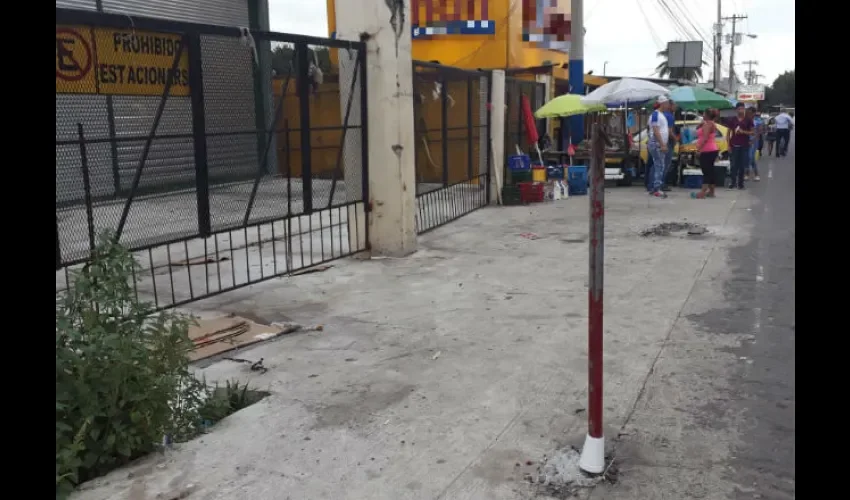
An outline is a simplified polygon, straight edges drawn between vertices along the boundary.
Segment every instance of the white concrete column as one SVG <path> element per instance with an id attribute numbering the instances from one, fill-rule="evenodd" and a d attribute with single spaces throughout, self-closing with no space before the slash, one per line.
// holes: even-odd
<path id="1" fill-rule="evenodd" d="M 404 256 L 416 251 L 415 218 L 416 200 L 412 74 L 410 8 L 409 2 L 402 0 L 337 0 L 335 6 L 337 38 L 342 40 L 365 41 L 367 48 L 367 110 L 369 177 L 369 199 L 372 209 L 368 218 L 369 236 L 373 255 Z M 344 50 L 340 50 L 340 61 L 344 58 Z"/>
<path id="2" fill-rule="evenodd" d="M 493 70 L 491 74 L 490 123 L 490 143 L 492 160 L 490 167 L 490 196 L 491 204 L 501 204 L 501 188 L 505 182 L 503 178 L 505 155 L 505 117 L 506 113 L 505 96 L 505 70 Z"/>
<path id="3" fill-rule="evenodd" d="M 542 102 L 533 104 L 538 107 L 550 101 L 554 97 L 553 94 L 552 75 L 546 74 L 535 75 L 536 82 L 544 84 L 544 98 Z M 551 128 L 551 120 L 547 118 L 545 121 L 545 130 L 540 132 L 545 132 L 551 136 L 552 132 Z"/>

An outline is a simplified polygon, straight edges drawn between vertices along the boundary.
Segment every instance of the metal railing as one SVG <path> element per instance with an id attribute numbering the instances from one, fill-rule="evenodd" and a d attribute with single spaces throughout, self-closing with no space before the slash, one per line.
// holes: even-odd
<path id="1" fill-rule="evenodd" d="M 417 201 L 416 230 L 420 234 L 445 224 L 486 205 L 489 201 L 489 166 L 491 162 L 489 143 L 490 128 L 489 99 L 490 79 L 489 72 L 471 71 L 430 63 L 414 61 L 414 107 L 416 158 Z"/>

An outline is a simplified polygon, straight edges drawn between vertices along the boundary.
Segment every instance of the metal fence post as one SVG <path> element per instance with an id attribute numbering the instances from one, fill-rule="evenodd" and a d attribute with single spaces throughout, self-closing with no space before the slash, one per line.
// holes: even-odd
<path id="1" fill-rule="evenodd" d="M 194 147 L 194 156 L 196 180 L 196 192 L 198 229 L 200 237 L 208 237 L 211 233 L 211 221 L 209 193 L 209 175 L 206 136 L 205 109 L 200 35 L 196 33 L 187 34 L 189 63 L 189 77 L 190 95 L 192 110 L 192 124 Z"/>
<path id="2" fill-rule="evenodd" d="M 369 198 L 369 164 L 368 117 L 368 100 L 366 55 L 366 49 L 362 48 L 358 53 L 360 76 L 360 106 L 361 128 L 360 126 L 361 140 L 362 198 L 364 205 L 364 209 L 366 213 L 371 212 L 371 204 Z M 368 249 L 369 244 L 368 235 L 368 222 L 366 225 L 366 244 Z"/>
<path id="3" fill-rule="evenodd" d="M 79 147 L 81 163 L 86 210 L 87 228 L 90 247 L 90 251 L 93 252 L 95 245 L 95 235 L 93 209 L 93 204 L 91 190 L 90 175 L 88 163 L 87 151 L 84 133 L 83 124 L 78 122 L 78 131 Z"/>
<path id="4" fill-rule="evenodd" d="M 307 43 L 298 43 L 295 47 L 297 74 L 296 81 L 299 100 L 300 120 L 300 142 L 302 171 L 303 211 L 310 214 L 313 210 L 312 181 L 312 161 L 310 120 L 310 83 L 308 79 L 309 71 L 309 53 Z"/>
<path id="5" fill-rule="evenodd" d="M 56 270 L 59 270 L 62 266 L 62 264 L 60 238 L 59 228 L 58 217 L 56 217 Z"/>
<path id="6" fill-rule="evenodd" d="M 473 111 L 473 80 L 471 76 L 467 76 L 466 82 L 467 84 L 467 137 L 467 157 L 468 165 L 467 178 L 471 180 L 474 176 L 473 171 Z"/>
<path id="7" fill-rule="evenodd" d="M 441 138 L 442 154 L 441 158 L 442 166 L 442 182 L 444 187 L 448 187 L 449 179 L 448 150 L 448 131 L 447 127 L 448 115 L 448 100 L 447 81 L 444 77 L 441 81 L 440 93 L 441 103 Z"/>

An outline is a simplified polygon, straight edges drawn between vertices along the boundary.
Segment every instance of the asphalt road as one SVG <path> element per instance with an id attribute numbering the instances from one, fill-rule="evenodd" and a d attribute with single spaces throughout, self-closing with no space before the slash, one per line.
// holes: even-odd
<path id="1" fill-rule="evenodd" d="M 722 402 L 713 404 L 716 415 L 738 415 L 735 433 L 737 437 L 724 478 L 735 485 L 731 499 L 793 499 L 795 495 L 795 155 L 795 141 L 793 137 L 787 156 L 763 158 L 760 162 L 761 183 L 747 183 L 750 196 L 757 198 L 752 205 L 751 237 L 747 244 L 730 250 L 728 257 L 730 275 L 737 278 L 725 280 L 723 287 L 725 306 L 689 318 L 707 331 L 720 335 L 736 332 L 752 334 L 751 339 L 733 351 L 741 361 L 737 370 L 727 375 L 728 390 Z"/>
<path id="2" fill-rule="evenodd" d="M 723 325 L 711 324 L 720 317 L 739 324 L 727 324 L 725 329 L 744 330 L 747 325 L 754 325 L 754 341 L 744 343 L 737 353 L 750 361 L 729 378 L 741 397 L 734 400 L 733 406 L 744 414 L 744 428 L 738 430 L 743 442 L 734 453 L 733 464 L 739 486 L 737 498 L 792 499 L 795 495 L 795 159 L 795 138 L 792 138 L 788 156 L 783 158 L 770 158 L 762 161 L 762 182 L 751 190 L 760 200 L 753 207 L 755 222 L 750 243 L 731 252 L 730 263 L 741 276 L 756 276 L 756 280 L 729 280 L 725 285 L 724 293 L 732 308 L 703 316 L 706 327 L 723 329 Z M 748 311 L 742 315 L 735 312 Z"/>

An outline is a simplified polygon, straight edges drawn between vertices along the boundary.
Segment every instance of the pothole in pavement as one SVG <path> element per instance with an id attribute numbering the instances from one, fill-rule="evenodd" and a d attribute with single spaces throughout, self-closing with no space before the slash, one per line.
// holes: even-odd
<path id="1" fill-rule="evenodd" d="M 708 233 L 706 225 L 688 222 L 663 222 L 644 229 L 640 231 L 640 235 L 645 237 L 654 236 L 671 236 L 676 235 L 701 236 Z"/>

